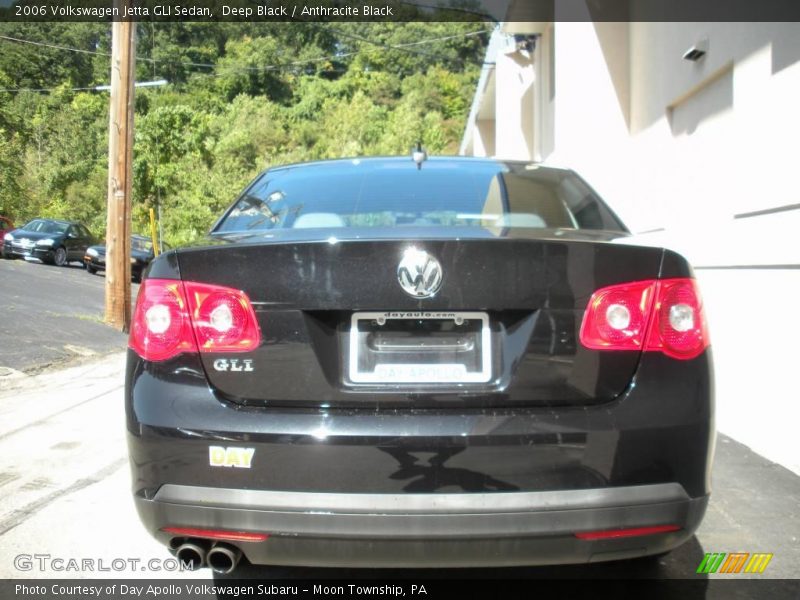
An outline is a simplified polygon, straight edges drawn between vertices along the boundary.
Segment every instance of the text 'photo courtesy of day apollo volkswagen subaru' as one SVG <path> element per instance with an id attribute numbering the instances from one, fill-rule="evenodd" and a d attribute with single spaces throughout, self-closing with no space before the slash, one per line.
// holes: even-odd
<path id="1" fill-rule="evenodd" d="M 255 179 L 218 220 L 205 244 L 166 252 L 151 263 L 140 288 L 131 330 L 126 383 L 127 425 L 135 503 L 145 528 L 186 562 L 231 573 L 243 557 L 255 564 L 379 567 L 497 566 L 578 563 L 664 554 L 688 540 L 700 524 L 709 499 L 714 434 L 711 354 L 702 300 L 688 261 L 670 250 L 626 244 L 627 229 L 580 176 L 569 170 L 485 159 L 433 158 L 411 157 L 334 160 L 272 168 Z"/>

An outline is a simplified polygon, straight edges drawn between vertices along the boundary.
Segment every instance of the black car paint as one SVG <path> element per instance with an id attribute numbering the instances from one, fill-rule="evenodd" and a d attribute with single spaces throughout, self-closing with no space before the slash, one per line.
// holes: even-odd
<path id="1" fill-rule="evenodd" d="M 617 400 L 597 406 L 563 408 L 541 407 L 453 407 L 444 402 L 437 408 L 382 408 L 377 398 L 371 408 L 292 408 L 245 407 L 228 402 L 206 384 L 203 367 L 195 355 L 185 355 L 163 364 L 145 364 L 130 352 L 126 383 L 132 396 L 127 412 L 132 461 L 135 465 L 134 491 L 145 498 L 152 497 L 162 483 L 315 492 L 387 493 L 453 491 L 534 491 L 646 484 L 678 481 L 693 498 L 710 493 L 710 446 L 713 434 L 713 415 L 705 400 L 714 385 L 709 375 L 710 350 L 688 365 L 693 376 L 687 378 L 685 366 L 656 353 L 645 354 L 632 384 Z M 208 443 L 244 443 L 257 449 L 253 470 L 215 470 L 207 468 Z M 323 424 L 327 433 L 323 440 L 317 433 Z M 653 373 L 663 378 L 647 384 Z M 350 468 L 357 456 L 360 469 Z M 152 400 L 169 396 L 169 402 Z M 423 458 L 414 453 L 432 453 Z"/>
<path id="2" fill-rule="evenodd" d="M 216 372 L 212 355 L 184 354 L 162 363 L 146 362 L 129 350 L 126 380 L 126 408 L 134 494 L 143 522 L 156 537 L 169 543 L 155 497 L 164 484 L 311 493 L 418 494 L 585 490 L 678 483 L 695 504 L 677 509 L 686 530 L 650 542 L 615 542 L 614 548 L 637 554 L 668 550 L 686 540 L 699 523 L 709 493 L 714 432 L 712 359 L 710 347 L 693 360 L 677 361 L 655 352 L 599 352 L 583 348 L 575 340 L 590 293 L 604 286 L 638 279 L 692 277 L 687 261 L 669 250 L 626 245 L 624 232 L 507 229 L 497 233 L 469 227 L 469 231 L 434 229 L 375 230 L 333 232 L 334 240 L 317 232 L 291 231 L 242 237 L 233 245 L 221 242 L 164 254 L 151 263 L 145 278 L 208 281 L 245 290 L 253 301 L 262 330 L 262 346 L 250 356 L 256 371 L 251 375 Z M 486 386 L 422 388 L 396 386 L 392 389 L 349 385 L 342 373 L 344 323 L 352 310 L 490 310 L 504 357 L 503 368 Z M 394 280 L 399 250 L 410 245 L 424 248 L 441 259 L 446 276 L 441 292 L 431 300 L 419 301 L 404 295 Z M 208 444 L 245 445 L 256 449 L 252 469 L 213 469 L 208 466 Z M 535 361 L 553 359 L 550 376 L 532 374 Z M 293 559 L 277 556 L 272 561 L 291 563 Z"/>
<path id="3" fill-rule="evenodd" d="M 291 453 L 280 469 L 272 456 L 265 482 L 250 482 L 265 489 L 348 489 L 363 492 L 402 491 L 404 483 L 391 477 L 398 465 L 385 462 L 392 445 L 445 450 L 450 444 L 460 452 L 468 449 L 482 469 L 464 475 L 503 481 L 509 460 L 523 460 L 531 446 L 553 453 L 543 470 L 553 480 L 549 484 L 534 470 L 508 482 L 510 489 L 554 489 L 592 484 L 624 485 L 679 480 L 693 497 L 709 494 L 709 462 L 696 460 L 698 451 L 710 445 L 714 417 L 706 400 L 712 393 L 710 349 L 692 361 L 675 361 L 657 353 L 602 353 L 581 348 L 574 338 L 589 294 L 559 298 L 555 281 L 548 296 L 552 304 L 566 303 L 570 308 L 561 311 L 572 342 L 558 347 L 560 357 L 573 363 L 584 379 L 571 388 L 564 383 L 569 374 L 548 385 L 546 396 L 519 376 L 525 362 L 516 362 L 514 382 L 508 374 L 483 389 L 402 390 L 349 389 L 339 375 L 341 350 L 336 331 L 315 332 L 317 317 L 337 301 L 331 289 L 307 287 L 295 291 L 303 298 L 290 306 L 280 300 L 280 289 L 266 299 L 257 285 L 245 289 L 262 307 L 257 311 L 265 337 L 261 349 L 252 355 L 255 369 L 239 398 L 225 393 L 225 384 L 233 379 L 244 380 L 248 374 L 214 372 L 212 365 L 215 355 L 182 355 L 164 363 L 146 363 L 131 352 L 128 360 L 129 431 L 161 449 L 138 464 L 169 465 L 170 439 L 175 436 L 198 441 L 198 452 L 206 451 L 203 442 L 215 437 L 278 446 L 255 454 L 271 456 L 282 443 L 290 444 L 308 460 Z M 565 260 L 585 263 L 589 290 L 654 273 L 662 278 L 690 276 L 689 266 L 677 254 L 649 248 L 622 271 L 619 263 L 628 246 L 608 246 L 615 258 L 602 265 L 602 251 L 591 245 L 561 246 Z M 254 281 L 252 273 L 214 271 L 213 250 L 168 253 L 152 264 L 147 277 L 208 280 L 223 284 Z M 394 291 L 395 285 L 371 293 L 363 269 L 352 269 L 345 260 L 336 274 L 342 288 L 351 284 L 363 303 L 354 304 L 354 310 L 388 306 L 401 310 L 417 310 L 420 303 Z M 346 477 L 346 448 L 367 446 L 375 449 L 375 477 Z M 332 245 L 308 243 L 300 263 L 326 277 Z M 479 290 L 463 291 L 456 306 L 483 307 L 501 283 L 490 278 Z M 198 468 L 176 468 L 169 481 L 219 484 L 200 459 Z M 528 328 L 524 355 L 541 355 L 542 340 Z M 525 256 L 520 247 L 505 256 L 503 243 L 495 242 L 493 261 Z M 135 489 L 154 491 L 164 476 L 160 469 L 152 478 L 144 477 Z M 374 272 L 387 271 L 371 242 L 359 242 L 362 251 L 375 257 Z M 524 309 L 509 298 L 510 314 L 532 315 L 543 299 Z M 445 287 L 441 296 L 424 309 L 439 310 L 451 307 Z M 246 255 L 264 246 L 257 246 L 235 248 L 236 264 L 247 264 Z M 270 262 L 279 270 L 270 272 L 276 282 L 297 263 Z M 296 476 L 296 460 L 303 465 L 313 483 L 305 486 Z M 595 453 L 607 457 L 609 468 L 604 471 L 590 466 Z M 652 461 L 652 455 L 672 446 L 673 461 Z M 323 421 L 330 432 L 330 441 L 321 441 L 312 436 Z M 450 242 L 416 242 L 438 254 Z M 469 438 L 475 430 L 495 432 L 478 440 Z M 517 297 L 536 298 L 537 290 L 525 288 Z M 155 396 L 169 396 L 170 403 L 153 402 Z M 553 465 L 571 466 L 568 475 Z M 598 446 L 586 454 L 588 439 Z M 625 384 L 617 390 L 606 378 Z M 435 476 L 431 481 L 446 481 L 448 477 Z"/>

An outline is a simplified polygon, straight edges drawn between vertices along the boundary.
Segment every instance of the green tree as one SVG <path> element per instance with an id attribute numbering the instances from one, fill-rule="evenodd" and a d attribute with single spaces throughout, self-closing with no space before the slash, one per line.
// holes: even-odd
<path id="1" fill-rule="evenodd" d="M 406 154 L 419 139 L 432 154 L 456 152 L 485 50 L 488 27 L 474 22 L 411 22 L 401 23 L 143 23 L 137 24 L 137 81 L 165 78 L 169 86 L 136 90 L 133 193 L 134 229 L 147 233 L 149 208 L 160 206 L 167 242 L 180 244 L 199 239 L 248 181 L 270 166 L 313 159 L 376 154 Z M 43 44 L 38 46 L 0 40 L 0 89 L 47 88 L 52 92 L 0 91 L 0 210 L 22 220 L 38 215 L 81 219 L 96 233 L 104 231 L 107 175 L 108 93 L 77 89 L 109 82 L 110 26 L 74 23 L 2 23 L 0 34 Z M 420 10 L 403 4 L 400 9 L 410 15 Z M 53 46 L 72 47 L 82 52 L 70 52 Z"/>

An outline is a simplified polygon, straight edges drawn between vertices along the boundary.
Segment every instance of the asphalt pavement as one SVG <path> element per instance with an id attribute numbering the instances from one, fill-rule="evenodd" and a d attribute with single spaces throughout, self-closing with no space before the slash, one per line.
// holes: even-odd
<path id="1" fill-rule="evenodd" d="M 12 371 L 34 373 L 49 367 L 60 366 L 126 348 L 127 336 L 103 324 L 105 278 L 103 272 L 92 276 L 78 263 L 72 263 L 67 267 L 58 267 L 33 261 L 0 259 L 0 367 L 0 381 Z M 132 283 L 132 295 L 134 300 L 139 286 Z"/>

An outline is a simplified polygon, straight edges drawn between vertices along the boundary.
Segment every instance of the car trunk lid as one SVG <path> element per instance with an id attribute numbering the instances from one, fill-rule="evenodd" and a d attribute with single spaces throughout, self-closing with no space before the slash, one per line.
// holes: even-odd
<path id="1" fill-rule="evenodd" d="M 210 384 L 226 399 L 249 405 L 279 404 L 324 406 L 401 405 L 426 406 L 469 405 L 585 405 L 613 400 L 629 386 L 639 360 L 639 351 L 601 352 L 581 347 L 578 338 L 583 313 L 592 292 L 607 285 L 659 277 L 661 249 L 609 244 L 602 234 L 546 233 L 449 239 L 420 236 L 398 239 L 396 230 L 393 239 L 373 234 L 370 239 L 264 239 L 178 251 L 181 278 L 242 289 L 254 304 L 263 343 L 251 353 L 201 355 Z M 398 266 L 411 248 L 438 259 L 442 273 L 440 289 L 430 298 L 411 297 L 398 281 Z M 374 363 L 425 365 L 483 362 L 456 368 L 482 374 L 469 380 L 442 374 L 441 369 L 403 371 L 364 363 L 354 371 L 354 360 L 364 362 L 366 353 Z M 358 376 L 369 371 L 377 375 L 371 379 Z M 357 355 L 352 348 L 363 344 Z"/>

